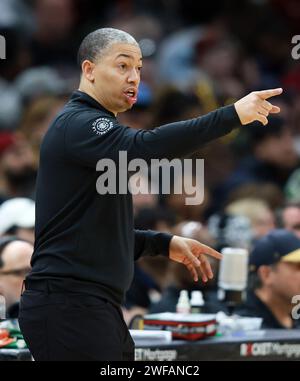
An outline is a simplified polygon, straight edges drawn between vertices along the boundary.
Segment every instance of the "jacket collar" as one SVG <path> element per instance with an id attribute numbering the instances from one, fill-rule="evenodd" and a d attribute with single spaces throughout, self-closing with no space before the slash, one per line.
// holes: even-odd
<path id="1" fill-rule="evenodd" d="M 104 112 L 110 115 L 115 118 L 115 116 L 112 112 L 108 110 L 104 107 L 97 101 L 92 97 L 86 93 L 82 91 L 78 90 L 76 90 L 71 94 L 70 101 L 73 102 L 78 102 L 89 105 L 89 106 L 94 108 L 99 109 Z"/>

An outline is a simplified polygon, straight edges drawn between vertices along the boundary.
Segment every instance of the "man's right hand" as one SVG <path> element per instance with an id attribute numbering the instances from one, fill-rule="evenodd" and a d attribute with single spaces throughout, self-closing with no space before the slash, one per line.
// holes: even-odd
<path id="1" fill-rule="evenodd" d="M 280 108 L 271 104 L 271 103 L 267 101 L 268 98 L 279 95 L 283 92 L 282 88 L 278 88 L 276 89 L 265 90 L 259 91 L 255 91 L 242 98 L 236 102 L 234 104 L 236 110 L 242 125 L 250 123 L 254 121 L 260 121 L 265 126 L 268 122 L 267 116 L 272 113 L 280 113 Z"/>

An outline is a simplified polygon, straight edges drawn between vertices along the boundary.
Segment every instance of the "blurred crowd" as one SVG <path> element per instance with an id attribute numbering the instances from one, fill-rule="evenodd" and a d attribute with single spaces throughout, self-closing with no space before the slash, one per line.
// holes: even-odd
<path id="1" fill-rule="evenodd" d="M 283 239 L 283 247 L 277 261 L 300 248 L 300 194 L 300 62 L 291 57 L 292 41 L 300 21 L 300 6 L 297 0 L 232 1 L 212 2 L 179 1 L 114 0 L 97 2 L 89 0 L 0 0 L 0 34 L 6 38 L 6 58 L 0 62 L 0 294 L 5 295 L 9 317 L 17 317 L 16 308 L 24 276 L 29 269 L 34 240 L 35 181 L 39 163 L 39 147 L 51 120 L 78 85 L 80 69 L 76 63 L 76 53 L 80 42 L 87 33 L 101 27 L 111 26 L 132 33 L 140 45 L 144 56 L 141 82 L 138 101 L 132 110 L 118 116 L 121 123 L 136 129 L 151 129 L 166 123 L 200 116 L 218 107 L 232 103 L 250 91 L 283 86 L 284 93 L 273 102 L 281 108 L 280 117 L 270 118 L 267 127 L 258 124 L 236 130 L 227 136 L 199 149 L 191 158 L 204 160 L 205 195 L 203 204 L 192 206 L 185 205 L 186 194 L 154 195 L 134 195 L 135 228 L 158 230 L 192 238 L 220 250 L 225 247 L 245 247 L 252 253 L 257 244 L 276 229 L 284 229 L 288 236 L 277 231 L 276 239 Z M 217 297 L 218 264 L 212 261 L 216 277 L 207 284 L 195 284 L 183 266 L 158 257 L 141 259 L 136 265 L 135 277 L 124 306 L 124 315 L 129 325 L 135 316 L 149 312 L 175 311 L 180 290 L 203 290 L 206 312 L 227 311 Z M 292 297 L 300 292 L 300 260 L 286 261 L 287 269 L 274 261 L 262 260 L 255 272 L 257 281 L 249 283 L 249 292 L 268 310 L 275 319 L 266 319 L 266 326 L 293 328 L 297 322 L 291 320 Z M 259 250 L 261 258 L 265 254 L 270 248 Z M 257 315 L 260 307 L 256 302 Z"/>

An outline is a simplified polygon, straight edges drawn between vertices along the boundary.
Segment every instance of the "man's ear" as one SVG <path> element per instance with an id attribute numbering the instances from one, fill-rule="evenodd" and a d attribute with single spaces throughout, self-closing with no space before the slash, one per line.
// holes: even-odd
<path id="1" fill-rule="evenodd" d="M 95 64 L 92 62 L 88 60 L 84 60 L 82 63 L 81 67 L 82 69 L 82 74 L 85 78 L 91 82 L 94 82 L 95 78 L 94 76 L 94 72 Z"/>
<path id="2" fill-rule="evenodd" d="M 270 266 L 264 265 L 263 265 L 259 267 L 257 271 L 263 285 L 268 284 L 268 282 L 270 278 L 270 274 L 272 270 Z"/>

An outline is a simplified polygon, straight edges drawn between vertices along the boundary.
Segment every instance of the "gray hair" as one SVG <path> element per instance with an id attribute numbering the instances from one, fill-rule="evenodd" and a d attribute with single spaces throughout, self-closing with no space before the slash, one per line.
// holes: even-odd
<path id="1" fill-rule="evenodd" d="M 137 42 L 131 35 L 124 31 L 112 28 L 102 28 L 94 31 L 87 35 L 83 40 L 79 48 L 77 58 L 78 63 L 80 67 L 83 61 L 87 59 L 93 62 L 104 54 L 106 50 L 116 43 L 127 43 L 133 45 L 139 46 Z"/>

